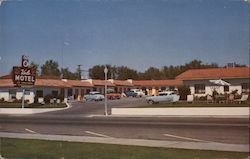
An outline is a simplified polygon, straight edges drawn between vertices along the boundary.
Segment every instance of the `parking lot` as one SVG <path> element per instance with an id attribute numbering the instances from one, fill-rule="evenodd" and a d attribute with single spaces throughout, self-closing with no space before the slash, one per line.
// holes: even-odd
<path id="1" fill-rule="evenodd" d="M 71 103 L 72 107 L 66 110 L 64 110 L 53 112 L 47 113 L 47 115 L 58 115 L 77 116 L 82 116 L 87 115 L 85 116 L 92 115 L 103 115 L 104 113 L 104 101 L 93 101 L 79 102 L 75 101 Z M 146 101 L 144 97 L 140 98 L 136 98 L 130 97 L 128 98 L 122 98 L 118 100 L 108 100 L 107 104 L 108 106 L 108 111 L 110 114 L 111 108 L 112 108 L 135 107 L 146 104 Z"/>

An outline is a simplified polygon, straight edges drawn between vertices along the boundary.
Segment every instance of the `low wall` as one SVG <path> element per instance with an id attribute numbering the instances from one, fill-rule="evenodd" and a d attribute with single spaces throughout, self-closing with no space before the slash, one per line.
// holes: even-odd
<path id="1" fill-rule="evenodd" d="M 152 116 L 188 116 L 192 117 L 197 116 L 241 116 L 248 117 L 249 115 L 249 107 L 219 107 L 213 108 L 203 107 L 201 108 L 112 108 L 111 113 L 112 111 L 112 115 L 124 115 L 128 116 L 133 115 L 131 116 L 136 115 L 141 116 L 139 115 Z"/>
<path id="2" fill-rule="evenodd" d="M 66 103 L 67 107 L 63 108 L 0 108 L 0 114 L 19 114 L 21 115 L 24 114 L 22 115 L 27 114 L 32 114 L 43 113 L 48 112 L 61 110 L 70 108 L 71 106 L 70 104 Z"/>

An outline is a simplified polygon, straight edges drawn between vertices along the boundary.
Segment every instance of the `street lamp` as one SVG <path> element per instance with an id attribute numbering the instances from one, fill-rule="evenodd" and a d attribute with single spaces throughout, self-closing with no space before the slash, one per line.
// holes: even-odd
<path id="1" fill-rule="evenodd" d="M 105 108 L 105 116 L 107 116 L 108 115 L 107 110 L 107 76 L 108 70 L 106 66 L 105 66 L 104 70 L 105 76 L 105 100 L 104 104 Z"/>

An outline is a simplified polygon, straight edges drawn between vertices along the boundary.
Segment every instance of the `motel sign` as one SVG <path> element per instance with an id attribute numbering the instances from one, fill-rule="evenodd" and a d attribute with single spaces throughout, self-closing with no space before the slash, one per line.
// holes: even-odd
<path id="1" fill-rule="evenodd" d="M 14 84 L 19 87 L 21 86 L 34 85 L 36 77 L 36 69 L 33 67 L 29 67 L 29 61 L 27 57 L 26 56 L 22 56 L 22 65 L 21 67 L 15 66 L 13 68 L 13 76 L 12 74 L 13 82 Z"/>

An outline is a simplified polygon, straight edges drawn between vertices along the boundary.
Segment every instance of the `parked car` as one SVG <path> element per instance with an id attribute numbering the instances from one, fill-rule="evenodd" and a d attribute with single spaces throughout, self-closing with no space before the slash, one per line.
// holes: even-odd
<path id="1" fill-rule="evenodd" d="M 141 97 L 146 95 L 144 93 L 141 89 L 131 89 L 130 91 L 137 93 L 137 97 Z"/>
<path id="2" fill-rule="evenodd" d="M 103 96 L 100 92 L 94 91 L 93 92 L 89 92 L 89 94 L 84 95 L 84 97 L 86 100 L 87 101 L 102 101 L 104 98 L 104 94 Z"/>
<path id="3" fill-rule="evenodd" d="M 170 103 L 174 103 L 179 101 L 180 98 L 181 97 L 174 92 L 172 91 L 167 91 L 165 92 L 160 92 L 158 96 L 156 96 L 146 97 L 146 99 L 147 103 L 151 104 L 160 103 L 165 103 L 163 102 Z"/>
<path id="4" fill-rule="evenodd" d="M 116 93 L 112 92 L 114 93 L 107 93 L 107 99 L 113 100 L 118 99 L 122 98 L 121 97 L 121 94 L 120 93 Z"/>
<path id="5" fill-rule="evenodd" d="M 125 93 L 127 97 L 137 97 L 137 93 L 133 91 L 129 91 Z"/>

